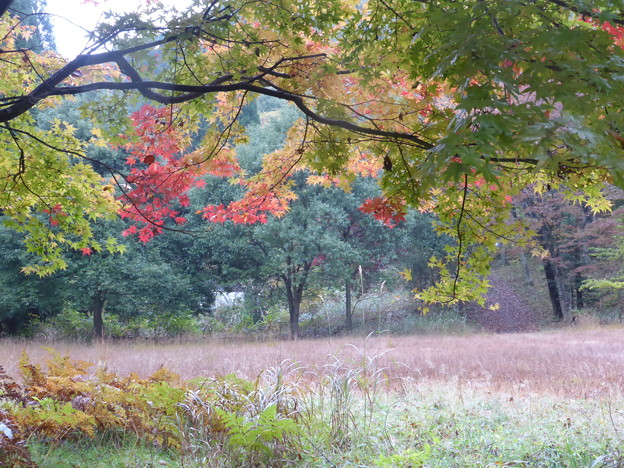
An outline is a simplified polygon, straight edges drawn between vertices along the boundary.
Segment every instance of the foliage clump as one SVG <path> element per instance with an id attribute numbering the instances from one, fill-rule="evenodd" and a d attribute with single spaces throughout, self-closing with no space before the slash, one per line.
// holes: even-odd
<path id="1" fill-rule="evenodd" d="M 232 375 L 221 378 L 191 382 L 182 381 L 178 375 L 162 367 L 146 379 L 133 373 L 124 378 L 101 368 L 90 374 L 91 362 L 75 361 L 50 350 L 51 356 L 44 371 L 41 365 L 33 365 L 24 350 L 19 365 L 23 384 L 19 384 L 0 369 L 0 466 L 35 466 L 28 449 L 27 440 L 44 440 L 48 443 L 93 439 L 97 434 L 132 435 L 155 446 L 176 450 L 182 454 L 200 451 L 213 455 L 221 452 L 239 463 L 270 459 L 278 453 L 282 456 L 297 453 L 291 446 L 298 433 L 296 399 L 285 386 L 280 385 L 268 391 L 261 387 L 259 378 L 252 383 Z"/>
<path id="2" fill-rule="evenodd" d="M 22 435 L 19 431 L 15 420 L 7 410 L 0 409 L 0 466 L 35 466 L 31 459 L 30 454 L 26 446 L 26 442 Z M 7 400 L 15 402 L 25 402 L 25 396 L 22 387 L 6 374 L 5 370 L 0 365 L 0 405 L 3 400 Z"/>

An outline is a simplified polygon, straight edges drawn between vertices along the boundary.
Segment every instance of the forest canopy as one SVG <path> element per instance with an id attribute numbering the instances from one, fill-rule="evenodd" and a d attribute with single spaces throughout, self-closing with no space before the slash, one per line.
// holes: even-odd
<path id="1" fill-rule="evenodd" d="M 93 221 L 119 214 L 133 223 L 124 233 L 147 241 L 169 229 L 182 229 L 186 221 L 179 209 L 189 205 L 189 189 L 203 186 L 207 174 L 227 178 L 244 189 L 241 198 L 230 203 L 193 207 L 208 222 L 263 223 L 271 216 L 284 216 L 295 197 L 293 175 L 305 172 L 308 183 L 348 189 L 357 175 L 377 176 L 383 195 L 366 200 L 360 209 L 391 226 L 402 221 L 409 207 L 436 214 L 438 232 L 451 238 L 444 256 L 430 260 L 439 273 L 438 284 L 417 294 L 425 301 L 479 300 L 485 290 L 490 258 L 498 243 L 529 242 L 532 233 L 515 210 L 512 198 L 528 187 L 537 193 L 553 190 L 597 213 L 611 208 L 603 193 L 604 183 L 624 185 L 622 97 L 624 93 L 623 6 L 621 1 L 533 0 L 404 1 L 400 0 L 232 1 L 195 1 L 184 12 L 151 0 L 130 14 L 111 14 L 89 33 L 89 45 L 80 55 L 68 61 L 53 50 L 28 44 L 36 29 L 10 7 L 0 17 L 0 204 L 6 225 L 26 235 L 26 248 L 40 259 L 24 271 L 45 275 L 67 265 L 62 255 L 68 247 L 86 253 L 123 250 L 113 237 L 103 242 L 93 235 Z M 247 138 L 240 120 L 246 105 L 262 94 L 290 102 L 301 114 L 289 132 L 285 146 L 265 155 L 257 172 L 243 171 L 232 149 Z M 86 136 L 60 117 L 40 126 L 40 113 L 70 99 L 79 100 L 83 119 L 93 126 Z M 118 148 L 119 159 L 98 158 L 96 147 Z"/>

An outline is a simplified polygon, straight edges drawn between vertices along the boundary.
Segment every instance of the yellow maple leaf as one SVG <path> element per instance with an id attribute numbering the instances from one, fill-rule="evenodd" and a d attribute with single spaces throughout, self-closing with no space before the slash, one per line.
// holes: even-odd
<path id="1" fill-rule="evenodd" d="M 399 272 L 400 275 L 407 281 L 412 281 L 412 270 L 407 268 L 402 271 Z"/>

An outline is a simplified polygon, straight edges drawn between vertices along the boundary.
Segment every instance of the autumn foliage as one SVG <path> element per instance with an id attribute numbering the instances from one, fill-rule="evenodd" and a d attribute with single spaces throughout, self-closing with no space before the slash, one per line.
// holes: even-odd
<path id="1" fill-rule="evenodd" d="M 248 440 L 239 438 L 237 444 L 250 452 L 249 462 L 265 456 L 265 452 L 284 455 L 286 439 L 298 431 L 293 419 L 297 417 L 294 397 L 287 394 L 284 387 L 279 403 L 266 399 L 267 395 L 258 382 L 250 382 L 231 375 L 192 383 L 181 380 L 177 374 L 161 368 L 146 379 L 133 373 L 124 378 L 102 368 L 89 372 L 94 365 L 84 361 L 74 361 L 51 350 L 46 372 L 40 365 L 33 365 L 25 351 L 21 354 L 20 367 L 23 384 L 17 383 L 0 368 L 0 395 L 9 408 L 0 412 L 0 462 L 12 466 L 36 467 L 25 443 L 26 439 L 41 438 L 55 442 L 90 439 L 106 431 L 120 431 L 160 447 L 166 447 L 183 452 L 190 450 L 191 439 L 180 424 L 191 424 L 218 447 L 226 447 L 235 440 L 243 427 L 252 434 Z"/>
<path id="2" fill-rule="evenodd" d="M 361 208 L 389 226 L 400 222 L 403 206 L 436 212 L 439 231 L 452 240 L 444 257 L 431 260 L 444 278 L 424 298 L 475 299 L 475 285 L 486 278 L 497 241 L 509 234 L 510 200 L 530 183 L 539 191 L 551 185 L 569 199 L 599 211 L 606 207 L 600 188 L 606 182 L 624 185 L 621 157 L 623 126 L 620 101 L 624 90 L 622 51 L 622 11 L 612 2 L 598 2 L 591 9 L 578 2 L 465 1 L 461 9 L 451 1 L 410 3 L 375 1 L 365 3 L 324 0 L 312 3 L 282 2 L 211 3 L 183 12 L 145 1 L 136 13 L 111 17 L 93 33 L 84 54 L 69 62 L 50 51 L 38 53 L 18 48 L 16 40 L 33 32 L 5 14 L 0 23 L 2 81 L 0 123 L 3 153 L 2 180 L 13 181 L 1 206 L 11 227 L 26 234 L 27 248 L 43 260 L 25 271 L 46 274 L 65 266 L 61 251 L 67 247 L 88 254 L 101 250 L 120 251 L 113 243 L 100 244 L 95 240 L 89 223 L 118 211 L 131 223 L 124 233 L 146 242 L 166 229 L 180 229 L 191 212 L 213 222 L 264 223 L 271 216 L 284 216 L 293 198 L 292 173 L 309 171 L 309 182 L 346 188 L 362 172 L 377 177 L 384 196 L 367 201 Z M 282 148 L 263 156 L 262 167 L 251 174 L 240 169 L 234 150 L 246 138 L 240 119 L 244 107 L 259 94 L 286 101 L 300 110 L 301 119 L 293 126 Z M 58 121 L 49 132 L 39 128 L 29 111 L 91 92 L 101 92 L 101 100 L 82 109 L 94 127 L 88 143 L 76 137 L 76 129 Z M 241 198 L 190 208 L 189 191 L 211 176 L 226 177 L 243 192 Z M 114 145 L 126 149 L 126 171 L 113 170 L 112 178 L 99 177 L 92 169 L 89 153 L 89 145 Z M 528 230 L 522 229 L 508 242 L 527 241 Z M 137 109 L 126 126 L 128 109 Z M 112 196 L 111 181 L 121 193 Z"/>

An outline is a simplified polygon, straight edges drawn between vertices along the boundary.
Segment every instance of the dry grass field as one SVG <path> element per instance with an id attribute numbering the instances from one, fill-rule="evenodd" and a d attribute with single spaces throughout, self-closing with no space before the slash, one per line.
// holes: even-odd
<path id="1" fill-rule="evenodd" d="M 624 394 L 624 328 L 582 330 L 570 329 L 520 334 L 482 334 L 459 336 L 378 336 L 275 342 L 210 341 L 187 343 L 117 342 L 90 345 L 57 343 L 51 345 L 19 340 L 0 340 L 0 363 L 10 375 L 18 376 L 17 361 L 24 348 L 34 362 L 44 362 L 49 355 L 46 346 L 77 360 L 86 360 L 122 375 L 134 372 L 146 377 L 162 366 L 179 374 L 184 378 L 207 377 L 235 373 L 242 377 L 252 379 L 264 370 L 296 363 L 298 371 L 291 374 L 312 384 L 325 374 L 335 372 L 338 366 L 342 368 L 367 366 L 371 372 L 381 369 L 392 387 L 399 388 L 407 383 L 448 382 L 517 394 L 544 394 L 576 398 L 610 398 Z"/>
<path id="2" fill-rule="evenodd" d="M 260 342 L 211 340 L 184 343 L 114 342 L 95 344 L 41 343 L 22 340 L 0 340 L 0 363 L 11 376 L 18 377 L 18 360 L 25 349 L 34 363 L 46 363 L 51 350 L 76 360 L 86 360 L 122 376 L 135 372 L 146 378 L 163 366 L 186 379 L 223 376 L 232 373 L 252 381 L 262 374 L 256 393 L 245 393 L 238 379 L 209 379 L 204 393 L 193 390 L 183 394 L 183 401 L 172 406 L 176 416 L 146 418 L 175 435 L 184 449 L 172 450 L 152 444 L 147 436 L 140 444 L 129 429 L 104 431 L 95 437 L 83 437 L 55 443 L 45 438 L 31 438 L 28 447 L 38 467 L 70 468 L 151 467 L 156 465 L 193 468 L 216 468 L 253 466 L 350 467 L 488 467 L 495 466 L 612 468 L 624 466 L 624 327 L 587 329 L 573 328 L 521 334 L 493 334 L 345 337 L 336 339 Z M 155 385 L 135 387 L 128 403 L 148 398 L 148 407 L 133 406 L 133 411 L 146 412 L 160 407 L 159 395 L 177 395 L 175 387 Z M 201 421 L 214 406 L 227 408 L 228 424 L 234 424 L 226 437 Z M 38 407 L 20 409 L 22 415 L 46 414 L 53 418 L 71 418 L 78 410 L 61 411 L 46 397 Z M 296 408 L 296 425 L 289 419 L 259 416 L 275 406 L 274 401 Z M 118 393 L 98 390 L 98 399 L 113 398 Z M 275 430 L 289 427 L 287 434 Z"/>

